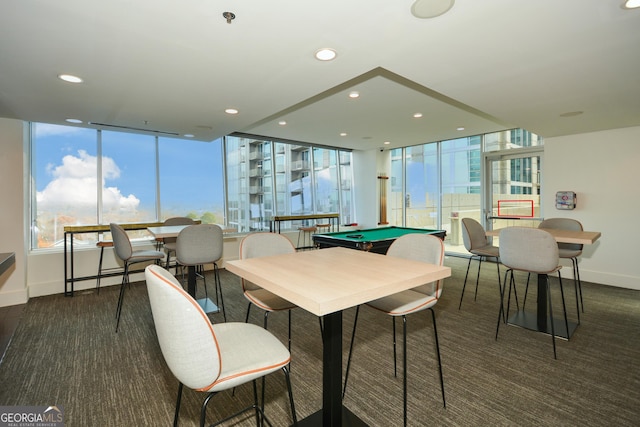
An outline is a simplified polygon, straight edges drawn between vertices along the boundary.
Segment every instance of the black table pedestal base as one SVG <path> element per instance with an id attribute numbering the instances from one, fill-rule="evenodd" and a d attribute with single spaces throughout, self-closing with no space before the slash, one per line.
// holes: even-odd
<path id="1" fill-rule="evenodd" d="M 342 427 L 363 427 L 367 426 L 367 424 L 350 411 L 350 410 L 343 406 L 342 409 Z M 322 410 L 320 410 L 307 417 L 302 420 L 298 421 L 298 425 L 302 427 L 319 426 L 323 426 L 323 421 Z"/>
<path id="2" fill-rule="evenodd" d="M 546 322 L 538 323 L 538 319 L 537 314 L 519 310 L 508 319 L 507 323 L 511 325 L 517 326 L 551 335 L 551 319 L 547 316 Z M 553 318 L 553 323 L 555 335 L 556 337 L 568 340 L 577 328 L 578 324 L 570 321 L 568 323 L 569 329 L 568 333 L 564 320 L 564 319 Z"/>

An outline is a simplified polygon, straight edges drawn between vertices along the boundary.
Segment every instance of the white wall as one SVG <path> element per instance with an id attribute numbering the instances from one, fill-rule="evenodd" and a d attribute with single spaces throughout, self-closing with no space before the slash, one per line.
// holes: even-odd
<path id="1" fill-rule="evenodd" d="M 635 247 L 640 231 L 635 225 L 634 221 L 640 213 L 640 192 L 638 188 L 640 181 L 640 126 L 613 130 L 545 139 L 543 182 L 545 196 L 541 203 L 545 218 L 560 216 L 578 219 L 586 230 L 602 232 L 602 236 L 596 244 L 585 246 L 580 261 L 581 279 L 592 282 L 640 290 L 640 264 Z M 564 190 L 577 192 L 577 206 L 575 210 L 561 211 L 555 209 L 555 192 Z"/>
<path id="2" fill-rule="evenodd" d="M 0 179 L 2 183 L 0 187 L 0 252 L 14 252 L 16 261 L 14 266 L 0 276 L 0 306 L 7 306 L 25 303 L 28 299 L 26 273 L 26 264 L 24 208 L 25 202 L 23 198 L 26 172 L 26 159 L 23 148 L 23 122 L 14 120 L 0 119 Z"/>
<path id="3" fill-rule="evenodd" d="M 636 186 L 640 181 L 640 126 L 601 132 L 545 139 L 544 183 L 546 196 L 542 203 L 545 217 L 564 216 L 576 218 L 588 229 L 602 232 L 602 238 L 594 245 L 586 247 L 581 262 L 581 277 L 587 281 L 640 290 L 640 262 L 636 261 L 635 240 L 640 232 L 633 227 L 632 220 L 640 210 L 640 200 Z M 16 266 L 0 277 L 0 307 L 25 303 L 28 297 L 59 293 L 64 291 L 63 255 L 59 252 L 27 254 L 27 190 L 28 168 L 24 151 L 24 126 L 21 121 L 0 119 L 0 168 L 3 184 L 0 190 L 0 252 L 16 252 Z M 364 228 L 376 227 L 378 220 L 378 198 L 377 175 L 388 161 L 388 153 L 371 150 L 364 152 L 354 152 L 354 187 L 358 189 L 355 201 L 357 222 Z M 76 259 L 77 274 L 87 275 L 96 274 L 99 252 L 95 250 L 78 251 Z M 578 208 L 573 211 L 556 211 L 553 196 L 560 190 L 574 190 L 578 195 Z M 239 238 L 225 238 L 224 260 L 237 259 Z M 105 267 L 117 264 L 112 252 L 108 249 L 105 256 Z M 95 281 L 78 282 L 76 289 L 93 288 Z M 118 283 L 119 277 L 104 280 L 105 285 Z M 295 242 L 297 233 L 288 236 Z M 134 280 L 143 280 L 139 274 Z"/>

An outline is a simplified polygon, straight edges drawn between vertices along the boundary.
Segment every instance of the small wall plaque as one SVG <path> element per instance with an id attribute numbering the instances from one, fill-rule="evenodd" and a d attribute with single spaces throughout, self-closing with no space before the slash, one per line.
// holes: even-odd
<path id="1" fill-rule="evenodd" d="M 560 210 L 570 210 L 575 209 L 577 201 L 576 193 L 572 191 L 558 191 L 556 194 L 556 208 Z"/>

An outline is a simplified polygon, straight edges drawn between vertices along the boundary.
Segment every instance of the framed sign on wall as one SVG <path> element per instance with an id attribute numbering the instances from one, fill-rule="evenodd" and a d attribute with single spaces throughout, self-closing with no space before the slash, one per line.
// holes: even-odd
<path id="1" fill-rule="evenodd" d="M 570 210 L 575 209 L 577 201 L 576 193 L 572 191 L 558 191 L 556 194 L 556 208 L 562 210 Z"/>

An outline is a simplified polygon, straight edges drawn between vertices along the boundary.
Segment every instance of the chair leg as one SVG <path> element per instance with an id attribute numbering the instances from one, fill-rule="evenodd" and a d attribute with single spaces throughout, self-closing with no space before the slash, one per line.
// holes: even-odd
<path id="1" fill-rule="evenodd" d="M 504 280 L 500 290 L 500 309 L 497 324 L 495 338 L 497 341 L 499 331 L 499 327 L 502 319 L 505 319 L 505 324 L 508 316 L 508 312 L 509 311 L 505 312 L 504 307 L 504 294 L 507 282 L 507 277 L 509 277 L 509 294 L 511 291 L 511 286 L 513 278 L 513 271 L 509 268 L 505 273 Z"/>
<path id="2" fill-rule="evenodd" d="M 245 323 L 248 323 L 249 319 L 250 311 L 252 305 L 250 302 L 248 305 L 247 312 L 245 320 Z"/>
<path id="3" fill-rule="evenodd" d="M 459 304 L 459 309 L 460 311 L 461 307 L 465 290 L 468 276 L 469 271 L 471 262 L 474 258 L 472 255 L 469 259 L 467 268 L 464 281 Z"/>
<path id="4" fill-rule="evenodd" d="M 549 314 L 551 330 L 552 342 L 553 345 L 554 359 L 557 359 L 557 355 L 555 339 L 555 331 L 553 319 L 552 303 L 551 299 L 550 280 L 548 276 L 547 275 L 546 286 L 549 309 Z"/>
<path id="5" fill-rule="evenodd" d="M 100 288 L 100 284 L 102 272 L 103 256 L 104 250 L 104 246 L 101 246 L 100 251 L 99 263 L 98 270 L 97 281 L 96 286 L 97 292 L 99 295 Z"/>
<path id="6" fill-rule="evenodd" d="M 481 268 L 483 258 L 481 255 L 478 260 L 478 268 L 476 280 L 476 284 L 474 296 L 474 303 L 477 299 L 477 293 Z"/>
<path id="7" fill-rule="evenodd" d="M 282 368 L 283 372 L 284 370 L 287 387 L 289 398 L 292 417 L 294 427 L 295 426 L 297 426 L 297 417 L 294 402 L 292 389 L 290 377 L 290 370 L 285 366 Z"/>
<path id="8" fill-rule="evenodd" d="M 560 271 L 558 271 L 559 287 L 560 287 L 562 303 L 563 305 L 564 320 L 565 324 L 565 329 L 567 333 L 567 340 L 569 340 L 569 327 L 567 313 L 564 294 L 562 280 Z M 579 319 L 578 322 L 579 324 Z"/>
<path id="9" fill-rule="evenodd" d="M 443 373 L 441 359 L 437 329 L 436 322 L 436 318 L 434 310 L 431 307 L 430 309 L 432 316 L 433 325 L 434 329 L 434 334 L 436 351 L 438 359 L 439 373 L 441 389 L 442 396 L 443 402 L 443 407 L 446 408 L 445 392 L 444 388 Z"/>
<path id="10" fill-rule="evenodd" d="M 355 315 L 354 320 L 354 324 L 351 339 L 346 368 L 344 383 L 343 387 L 342 400 L 344 398 L 346 391 L 349 374 L 350 370 L 351 360 L 354 344 L 357 324 L 360 306 L 357 306 Z"/>
<path id="11" fill-rule="evenodd" d="M 203 403 L 201 408 L 200 427 L 205 427 L 206 413 L 207 406 L 212 397 L 217 393 L 213 392 L 208 394 Z"/>
<path id="12" fill-rule="evenodd" d="M 167 250 L 167 257 L 166 264 L 165 268 L 168 270 L 170 269 L 170 265 L 171 253 L 172 252 L 171 250 Z"/>
<path id="13" fill-rule="evenodd" d="M 406 316 L 402 315 L 403 327 L 403 425 L 406 427 L 407 425 L 407 351 L 406 346 L 407 336 L 406 332 L 407 328 L 407 321 Z"/>
<path id="14" fill-rule="evenodd" d="M 124 265 L 123 278 L 121 284 L 121 288 L 120 290 L 116 313 L 116 317 L 117 321 L 116 326 L 116 333 L 118 332 L 119 324 L 123 302 L 125 289 L 129 281 L 128 278 L 128 271 L 129 265 L 126 261 Z"/>
<path id="15" fill-rule="evenodd" d="M 218 301 L 218 294 L 219 292 L 220 300 L 220 307 L 222 311 L 223 315 L 223 318 L 225 322 L 227 321 L 225 308 L 223 295 L 222 291 L 221 282 L 218 265 L 214 262 L 214 279 L 216 290 L 216 304 Z"/>
<path id="16" fill-rule="evenodd" d="M 397 377 L 397 356 L 396 335 L 396 329 L 395 316 L 391 316 L 392 326 L 392 336 L 394 367 L 394 377 Z"/>
<path id="17" fill-rule="evenodd" d="M 181 403 L 182 392 L 183 388 L 183 384 L 179 383 L 176 405 L 174 417 L 174 421 L 173 426 L 176 427 L 178 426 L 179 414 L 180 407 Z"/>
<path id="18" fill-rule="evenodd" d="M 580 303 L 582 312 L 584 313 L 584 306 L 582 294 L 581 280 L 580 275 L 579 269 L 578 260 L 577 258 L 573 258 L 573 259 L 575 263 L 575 269 L 574 278 L 577 277 L 577 280 L 580 297 Z"/>
<path id="19" fill-rule="evenodd" d="M 291 351 L 291 324 L 292 310 L 288 310 L 288 349 L 290 353 Z"/>
<path id="20" fill-rule="evenodd" d="M 496 260 L 497 271 L 498 279 L 499 293 L 502 294 L 502 287 L 500 271 L 500 266 L 499 268 L 500 262 L 498 257 Z M 506 317 L 504 312 L 502 312 L 503 318 L 503 320 L 506 324 Z"/>

